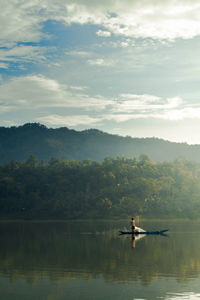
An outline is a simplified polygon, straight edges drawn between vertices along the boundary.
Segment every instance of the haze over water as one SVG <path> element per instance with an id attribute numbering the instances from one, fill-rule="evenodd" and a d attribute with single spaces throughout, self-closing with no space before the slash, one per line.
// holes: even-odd
<path id="1" fill-rule="evenodd" d="M 186 222 L 144 222 L 139 225 L 147 230 L 157 230 L 169 228 L 168 236 L 146 236 L 133 242 L 130 236 L 119 236 L 118 231 L 129 226 L 128 221 L 103 221 L 99 222 L 89 221 L 43 222 L 8 222 L 0 224 L 0 283 L 1 297 L 5 300 L 18 299 L 22 300 L 29 299 L 52 299 L 56 300 L 89 299 L 168 299 L 200 299 L 200 294 L 199 286 L 200 280 L 200 239 L 199 235 L 200 223 Z"/>

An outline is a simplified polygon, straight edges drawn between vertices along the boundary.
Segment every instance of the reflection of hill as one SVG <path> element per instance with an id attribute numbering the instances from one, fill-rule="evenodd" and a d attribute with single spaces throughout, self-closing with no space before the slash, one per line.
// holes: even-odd
<path id="1" fill-rule="evenodd" d="M 131 239 L 110 234 L 97 234 L 84 231 L 82 235 L 76 230 L 82 228 L 82 223 L 76 223 L 74 234 L 70 234 L 69 223 L 61 223 L 13 223 L 0 225 L 0 275 L 8 277 L 12 280 L 19 278 L 25 279 L 28 282 L 32 283 L 40 278 L 48 277 L 53 281 L 61 279 L 75 279 L 79 278 L 86 279 L 99 277 L 103 277 L 106 281 L 112 282 L 141 281 L 146 285 L 160 275 L 176 277 L 180 280 L 184 280 L 189 277 L 198 276 L 200 272 L 199 240 L 196 240 L 196 236 L 188 233 L 171 234 L 170 238 L 164 238 L 157 236 L 149 236 L 136 243 L 136 249 L 131 249 Z"/>

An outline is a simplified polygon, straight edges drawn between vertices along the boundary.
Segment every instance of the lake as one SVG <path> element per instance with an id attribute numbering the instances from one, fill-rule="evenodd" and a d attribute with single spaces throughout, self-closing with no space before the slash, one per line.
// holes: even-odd
<path id="1" fill-rule="evenodd" d="M 170 229 L 166 236 L 158 236 L 148 235 L 134 241 L 130 236 L 119 236 L 118 231 L 129 227 L 129 220 L 124 221 L 69 221 L 33 222 L 29 221 L 19 222 L 0 222 L 0 291 L 1 299 L 6 300 L 16 299 L 25 300 L 41 300 L 45 299 L 50 300 L 95 300 L 106 299 L 113 300 L 169 299 L 200 299 L 200 222 L 150 221 L 144 221 L 140 223 L 140 227 L 150 230 Z"/>

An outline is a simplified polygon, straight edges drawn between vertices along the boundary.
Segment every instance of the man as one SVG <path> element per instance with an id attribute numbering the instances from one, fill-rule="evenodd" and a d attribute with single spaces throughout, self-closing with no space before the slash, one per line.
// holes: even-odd
<path id="1" fill-rule="evenodd" d="M 133 217 L 131 220 L 131 228 L 133 234 L 135 231 L 135 221 Z"/>

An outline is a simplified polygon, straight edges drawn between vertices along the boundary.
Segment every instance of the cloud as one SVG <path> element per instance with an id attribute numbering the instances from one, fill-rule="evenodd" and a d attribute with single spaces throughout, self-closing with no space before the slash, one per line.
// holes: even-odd
<path id="1" fill-rule="evenodd" d="M 48 36 L 42 30 L 43 24 L 49 20 L 63 23 L 67 25 L 76 24 L 93 24 L 101 26 L 105 29 L 97 31 L 97 34 L 101 36 L 109 36 L 111 33 L 128 37 L 139 38 L 148 38 L 173 40 L 177 38 L 189 39 L 200 35 L 200 29 L 199 25 L 200 17 L 200 4 L 199 0 L 195 0 L 191 1 L 187 0 L 167 0 L 163 1 L 151 0 L 129 0 L 119 1 L 115 0 L 99 1 L 95 0 L 91 1 L 87 0 L 60 0 L 42 0 L 44 1 L 34 0 L 25 1 L 17 0 L 10 0 L 8 1 L 0 0 L 1 7 L 0 16 L 0 26 L 1 30 L 0 35 L 1 44 L 7 45 L 15 44 L 20 41 L 23 42 L 38 42 Z"/>
<path id="2" fill-rule="evenodd" d="M 4 105 L 9 106 L 9 105 L 14 106 L 19 109 L 23 108 L 32 109 L 37 109 L 41 107 L 68 107 L 90 109 L 97 110 L 101 110 L 112 103 L 110 100 L 98 95 L 94 97 L 88 96 L 84 91 L 87 87 L 65 85 L 60 83 L 56 80 L 40 75 L 30 75 L 28 76 L 15 77 L 8 81 L 0 84 L 0 100 Z"/>
<path id="3" fill-rule="evenodd" d="M 155 119 L 171 121 L 177 121 L 189 119 L 200 119 L 200 108 L 196 109 L 192 108 L 186 109 L 181 109 L 166 111 L 160 111 L 156 112 L 151 111 L 142 113 L 143 112 L 124 114 L 109 114 L 104 116 L 104 120 L 114 121 L 118 123 L 126 122 L 126 121 L 138 119 Z M 102 116 L 102 120 L 103 122 L 103 118 Z"/>
<path id="4" fill-rule="evenodd" d="M 19 45 L 21 46 L 16 46 L 12 48 L 4 48 L 0 49 L 0 62 L 1 60 L 0 66 L 6 66 L 3 68 L 9 68 L 9 64 L 12 62 L 17 63 L 19 62 L 24 63 L 30 63 L 28 62 L 36 63 L 44 61 L 46 61 L 47 53 L 52 49 L 50 48 L 35 46 Z"/>
<path id="5" fill-rule="evenodd" d="M 200 105 L 186 105 L 181 97 L 178 96 L 169 98 L 163 98 L 158 96 L 146 94 L 138 94 L 124 93 L 114 98 L 97 95 L 92 96 L 87 93 L 87 87 L 83 86 L 74 86 L 62 84 L 57 80 L 53 79 L 38 74 L 35 75 L 16 77 L 6 82 L 2 81 L 0 85 L 0 113 L 8 113 L 13 110 L 22 112 L 25 111 L 35 111 L 35 114 L 43 114 L 43 120 L 52 124 L 60 125 L 64 122 L 68 122 L 68 125 L 73 126 L 80 124 L 84 125 L 97 124 L 104 121 L 126 122 L 132 119 L 140 119 L 149 118 L 169 120 L 171 121 L 176 120 L 200 118 Z M 70 109 L 74 110 L 70 115 L 58 117 L 60 115 L 50 113 L 53 107 L 55 111 L 63 108 L 63 113 Z"/>
<path id="6" fill-rule="evenodd" d="M 102 29 L 97 30 L 96 34 L 101 37 L 109 37 L 113 35 L 120 38 L 114 42 L 115 46 L 124 48 L 134 46 L 133 39 L 138 38 L 148 38 L 156 40 L 167 40 L 172 41 L 179 38 L 186 39 L 190 39 L 200 35 L 200 4 L 199 0 L 195 0 L 191 1 L 187 0 L 167 0 L 163 1 L 153 0 L 127 0 L 121 1 L 115 0 L 99 1 L 95 0 L 91 1 L 87 0 L 42 0 L 44 1 L 34 0 L 25 1 L 19 0 L 10 0 L 8 1 L 0 0 L 0 4 L 1 8 L 0 13 L 0 45 L 1 43 L 0 54 L 1 68 L 5 68 L 9 67 L 9 62 L 39 62 L 47 60 L 49 48 L 38 46 L 40 42 L 51 38 L 54 33 L 50 31 L 48 34 L 44 31 L 44 26 L 50 21 L 56 24 L 60 22 L 68 27 L 74 24 L 78 24 L 83 26 L 87 24 L 98 26 Z M 104 60 L 100 58 L 88 60 L 89 65 L 110 66 L 113 62 Z M 77 50 L 67 52 L 68 55 L 87 57 L 90 52 Z M 122 36 L 125 40 L 119 40 Z"/>
<path id="7" fill-rule="evenodd" d="M 88 64 L 92 66 L 99 66 L 106 67 L 114 65 L 114 61 L 110 60 L 106 60 L 102 58 L 99 58 L 95 59 L 91 59 L 87 60 Z"/>
<path id="8" fill-rule="evenodd" d="M 200 31 L 199 25 L 200 17 L 199 11 L 200 9 L 200 4 L 198 0 L 189 1 L 187 0 L 168 0 L 164 1 L 150 0 L 137 0 L 133 1 L 129 0 L 119 1 L 115 1 L 111 0 L 98 2 L 99 1 L 76 1 L 72 0 L 67 2 L 65 14 L 58 16 L 58 19 L 60 19 L 69 25 L 73 23 L 82 24 L 93 24 L 102 26 L 106 29 L 101 31 L 112 32 L 113 34 L 136 38 L 148 38 L 173 40 L 177 38 L 189 39 L 199 35 Z"/>
<path id="9" fill-rule="evenodd" d="M 1 126 L 11 127 L 12 126 L 17 126 L 21 125 L 21 122 L 16 122 L 12 120 L 1 120 Z"/>
<path id="10" fill-rule="evenodd" d="M 8 105 L 2 104 L 0 102 L 0 114 L 2 114 L 16 110 L 16 106 L 12 105 Z"/>
<path id="11" fill-rule="evenodd" d="M 121 111 L 128 113 L 141 111 L 139 112 L 147 112 L 151 111 L 154 112 L 168 110 L 178 107 L 182 104 L 182 100 L 180 97 L 176 97 L 165 99 L 152 95 L 145 94 L 141 95 L 129 94 L 121 94 L 117 101 L 117 102 L 113 108 L 112 107 L 113 112 L 123 112 Z"/>
<path id="12" fill-rule="evenodd" d="M 124 48 L 131 46 L 130 45 L 130 44 L 129 40 L 124 41 L 120 42 L 120 46 Z"/>
<path id="13" fill-rule="evenodd" d="M 91 53 L 86 51 L 72 50 L 74 51 L 70 51 L 66 52 L 67 55 L 76 56 L 84 57 L 92 55 L 91 54 Z"/>
<path id="14" fill-rule="evenodd" d="M 58 98 L 58 102 L 62 97 L 62 91 L 59 85 L 55 80 L 49 79 L 39 75 L 31 75 L 33 76 L 19 77 L 14 77 L 9 81 L 0 85 L 1 100 L 8 105 L 11 104 L 17 106 L 26 106 L 38 107 L 48 103 L 51 105 L 52 102 L 54 102 L 56 97 Z"/>
<path id="15" fill-rule="evenodd" d="M 48 125 L 55 126 L 69 126 L 88 125 L 93 125 L 98 124 L 101 120 L 101 118 L 95 118 L 88 115 L 72 115 L 65 116 L 57 115 L 53 114 L 55 115 L 50 115 L 42 117 L 36 118 L 35 121 L 43 123 Z"/>
<path id="16" fill-rule="evenodd" d="M 160 118 L 173 121 L 176 120 L 193 119 L 200 119 L 200 107 L 195 108 L 193 107 L 187 107 L 189 108 L 185 108 L 178 110 L 179 109 L 165 112 L 164 114 L 160 116 L 161 115 L 155 115 L 155 118 Z"/>
<path id="17" fill-rule="evenodd" d="M 36 118 L 35 121 L 43 123 L 48 125 L 57 127 L 58 126 L 70 126 L 74 127 L 82 125 L 89 126 L 97 125 L 101 125 L 105 123 L 105 121 L 113 121 L 117 123 L 123 123 L 131 120 L 142 119 L 156 119 L 172 121 L 177 121 L 187 119 L 200 119 L 200 107 L 197 109 L 190 108 L 186 109 L 174 110 L 157 113 L 152 112 L 144 113 L 140 112 L 133 114 L 135 113 L 125 114 L 127 113 L 115 114 L 100 114 L 96 117 L 89 115 L 83 115 L 85 114 L 79 115 L 62 115 L 54 114 Z"/>
<path id="18" fill-rule="evenodd" d="M 88 87 L 86 86 L 70 86 L 68 87 L 72 90 L 79 91 L 84 91 L 88 89 Z"/>
<path id="19" fill-rule="evenodd" d="M 99 30 L 95 33 L 99 36 L 104 37 L 110 37 L 111 35 L 112 34 L 108 31 Z"/>
<path id="20" fill-rule="evenodd" d="M 135 119 L 140 118 L 144 118 L 140 116 L 142 115 L 140 114 L 141 115 L 135 114 L 108 114 L 104 116 L 104 119 L 108 121 L 114 121 L 118 123 L 120 123 Z"/>
<path id="21" fill-rule="evenodd" d="M 141 112 L 134 114 L 103 114 L 105 115 L 100 114 L 96 117 L 88 115 L 65 115 L 67 116 L 59 115 L 49 115 L 41 117 L 35 119 L 35 121 L 43 123 L 48 125 L 57 127 L 58 126 L 70 126 L 74 127 L 82 125 L 89 126 L 96 126 L 101 125 L 105 123 L 105 121 L 113 121 L 117 123 L 123 123 L 131 120 L 142 119 L 156 119 L 172 121 L 177 121 L 187 119 L 200 119 L 200 108 L 196 109 L 190 108 L 188 109 L 184 109 L 167 111 L 162 113 L 158 113 L 156 114 L 152 112 L 146 113 L 141 113 Z"/>
<path id="22" fill-rule="evenodd" d="M 0 14 L 0 26 L 1 30 L 0 35 L 1 44 L 5 46 L 9 46 L 18 42 L 18 41 L 25 42 L 37 42 L 41 39 L 42 35 L 41 30 L 41 25 L 42 17 L 39 12 L 41 11 L 42 7 L 38 0 L 34 1 L 28 1 L 12 0 L 8 1 L 0 0 L 1 7 Z"/>
<path id="23" fill-rule="evenodd" d="M 7 63 L 1 62 L 0 63 L 0 69 L 8 69 L 9 65 Z"/>

